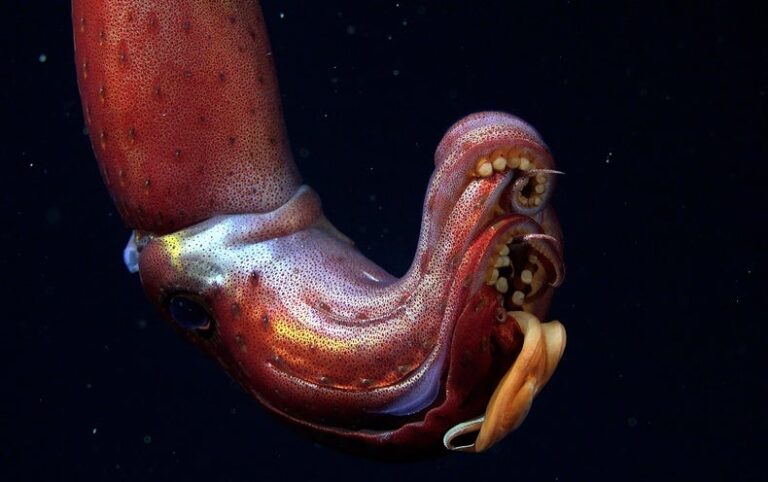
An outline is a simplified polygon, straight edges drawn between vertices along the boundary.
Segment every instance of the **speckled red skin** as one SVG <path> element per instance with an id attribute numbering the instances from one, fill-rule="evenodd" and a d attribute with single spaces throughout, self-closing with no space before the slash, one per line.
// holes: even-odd
<path id="1" fill-rule="evenodd" d="M 477 286 L 476 267 L 485 265 L 490 250 L 508 230 L 525 225 L 524 230 L 536 229 L 529 219 L 513 215 L 501 219 L 484 231 L 472 244 L 455 274 L 457 291 L 451 294 L 460 298 L 464 309 L 456 321 L 450 343 L 450 357 L 442 381 L 445 389 L 437 401 L 427 410 L 389 429 L 383 422 L 374 430 L 359 430 L 363 427 L 347 427 L 316 423 L 305 418 L 298 418 L 267 404 L 274 413 L 309 431 L 310 436 L 350 451 L 383 458 L 412 459 L 439 454 L 443 448 L 440 442 L 445 432 L 459 421 L 469 420 L 484 412 L 487 402 L 500 379 L 514 360 L 522 344 L 523 336 L 518 325 L 510 318 L 499 317 L 501 308 L 498 292 L 487 286 Z M 535 311 L 545 312 L 550 302 L 547 298 Z"/>
<path id="2" fill-rule="evenodd" d="M 515 175 L 511 170 L 481 179 L 474 175 L 477 159 L 499 149 L 524 149 L 542 170 L 555 167 L 550 154 L 537 132 L 518 118 L 498 111 L 469 115 L 450 128 L 436 150 L 434 172 L 425 198 L 422 231 L 412 267 L 398 280 L 367 259 L 326 221 L 316 194 L 301 185 L 288 148 L 266 31 L 256 2 L 74 0 L 73 9 L 79 80 L 84 110 L 104 179 L 127 225 L 142 233 L 139 270 L 148 297 L 177 329 L 206 352 L 269 410 L 326 441 L 352 448 L 413 457 L 439 449 L 446 429 L 482 413 L 496 384 L 518 354 L 523 337 L 514 319 L 505 315 L 501 294 L 482 283 L 492 255 L 511 235 L 520 240 L 529 234 L 554 236 L 528 241 L 545 260 L 547 277 L 554 286 L 563 278 L 560 227 L 548 202 L 553 182 L 539 207 L 519 206 L 514 195 Z M 180 294 L 195 299 L 210 315 L 212 324 L 204 330 L 184 330 L 172 320 L 167 301 Z M 438 397 L 414 413 L 395 415 L 387 412 L 427 380 L 431 368 L 438 369 Z M 525 308 L 540 318 L 546 314 L 554 289 L 548 285 Z M 499 202 L 505 207 L 500 215 L 493 206 Z"/>
<path id="3" fill-rule="evenodd" d="M 104 180 L 127 226 L 163 235 L 218 214 L 272 211 L 289 200 L 301 182 L 287 140 L 269 41 L 258 3 L 244 0 L 213 1 L 145 0 L 74 0 L 72 10 L 78 79 L 85 117 Z"/>
<path id="4" fill-rule="evenodd" d="M 470 177 L 478 156 L 504 146 L 530 149 L 547 168 L 549 155 L 535 132 L 508 113 L 484 113 L 467 131 L 463 120 L 449 130 L 427 192 L 421 236 L 413 263 L 405 277 L 395 279 L 363 256 L 325 224 L 315 195 L 304 193 L 276 212 L 250 218 L 230 218 L 226 232 L 234 233 L 219 245 L 240 247 L 235 257 L 207 248 L 206 228 L 198 225 L 166 237 L 151 239 L 141 252 L 140 271 L 147 295 L 170 321 L 167 300 L 176 293 L 192 293 L 214 318 L 216 328 L 203 333 L 179 330 L 208 353 L 268 409 L 328 441 L 377 454 L 413 455 L 438 451 L 442 435 L 449 427 L 481 413 L 494 387 L 518 351 L 521 339 L 514 320 L 495 324 L 503 307 L 500 294 L 482 282 L 491 257 L 504 238 L 553 233 L 547 206 L 531 216 L 511 213 L 494 215 L 494 204 L 506 194 L 513 180 L 512 171 L 481 179 Z M 441 368 L 441 396 L 426 408 L 408 416 L 391 416 L 380 412 L 403 397 L 426 376 L 421 371 L 443 353 L 447 358 Z M 560 244 L 556 240 L 540 239 L 531 242 L 546 260 L 550 283 L 558 284 L 563 274 Z M 555 288 L 548 286 L 526 310 L 543 319 Z M 379 281 L 368 280 L 362 273 L 368 273 Z M 492 352 L 490 345 L 503 347 Z"/>

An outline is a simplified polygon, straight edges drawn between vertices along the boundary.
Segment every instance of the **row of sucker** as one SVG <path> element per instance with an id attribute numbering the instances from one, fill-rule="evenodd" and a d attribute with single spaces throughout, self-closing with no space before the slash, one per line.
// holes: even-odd
<path id="1" fill-rule="evenodd" d="M 504 296 L 506 307 L 519 310 L 525 304 L 531 301 L 546 283 L 547 272 L 542 265 L 539 257 L 529 244 L 513 237 L 496 247 L 494 254 L 490 258 L 489 266 L 485 273 L 485 283 L 493 287 Z"/>
<path id="2" fill-rule="evenodd" d="M 533 208 L 540 206 L 544 200 L 544 195 L 548 188 L 549 172 L 542 172 L 536 161 L 529 159 L 530 155 L 521 152 L 519 148 L 504 150 L 496 150 L 489 155 L 481 157 L 476 164 L 475 175 L 479 177 L 489 177 L 495 173 L 505 171 L 509 169 L 519 171 L 529 178 L 527 183 L 517 194 L 517 200 L 520 205 Z"/>

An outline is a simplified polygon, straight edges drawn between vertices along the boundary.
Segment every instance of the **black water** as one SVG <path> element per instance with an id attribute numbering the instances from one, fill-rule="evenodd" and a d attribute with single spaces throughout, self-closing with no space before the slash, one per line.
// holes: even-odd
<path id="1" fill-rule="evenodd" d="M 466 1 L 335 2 L 265 1 L 292 144 L 306 181 L 319 191 L 331 220 L 377 262 L 398 275 L 407 268 L 417 240 L 422 198 L 435 145 L 451 122 L 472 111 L 497 108 L 518 114 L 540 129 L 564 172 L 555 201 L 565 233 L 568 276 L 551 310 L 568 327 L 569 343 L 564 360 L 521 429 L 484 456 L 453 456 L 404 466 L 361 459 L 318 446 L 274 421 L 208 360 L 174 334 L 151 310 L 136 279 L 124 270 L 119 253 L 128 237 L 103 187 L 83 127 L 73 66 L 67 1 L 4 2 L 2 6 L 2 158 L 0 288 L 6 329 L 0 339 L 0 480 L 487 480 L 763 480 L 766 442 L 766 205 L 768 50 L 759 33 L 766 23 L 765 7 L 724 2 L 488 2 Z"/>

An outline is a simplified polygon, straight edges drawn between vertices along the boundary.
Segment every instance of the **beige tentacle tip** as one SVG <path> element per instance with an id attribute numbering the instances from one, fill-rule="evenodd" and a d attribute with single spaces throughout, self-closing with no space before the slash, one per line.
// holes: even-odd
<path id="1" fill-rule="evenodd" d="M 500 382 L 490 400 L 483 416 L 458 424 L 447 431 L 443 439 L 444 446 L 449 450 L 475 453 L 485 451 L 521 424 L 529 411 L 535 396 L 550 378 L 562 356 L 566 342 L 566 332 L 559 320 L 542 323 L 535 316 L 523 311 L 508 312 L 508 315 L 517 321 L 524 335 L 523 346 L 516 360 Z M 466 443 L 475 432 L 477 435 L 473 443 Z"/>

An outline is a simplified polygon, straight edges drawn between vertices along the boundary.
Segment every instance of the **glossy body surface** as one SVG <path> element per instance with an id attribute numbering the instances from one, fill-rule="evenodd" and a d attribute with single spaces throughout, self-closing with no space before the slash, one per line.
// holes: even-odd
<path id="1" fill-rule="evenodd" d="M 395 278 L 360 254 L 326 218 L 314 190 L 301 184 L 288 147 L 266 29 L 257 3 L 246 1 L 76 1 L 73 8 L 78 79 L 87 123 L 103 177 L 127 226 L 135 231 L 127 249 L 150 300 L 187 338 L 202 348 L 269 410 L 332 443 L 411 455 L 432 452 L 442 447 L 482 452 L 522 422 L 536 393 L 552 374 L 565 346 L 564 330 L 558 322 L 543 323 L 553 292 L 564 276 L 560 227 L 549 203 L 554 187 L 554 160 L 537 132 L 517 117 L 496 111 L 468 115 L 449 129 L 435 152 L 435 168 L 426 194 L 419 243 L 411 267 L 402 278 Z M 478 432 L 476 443 L 459 443 L 458 438 Z"/>

